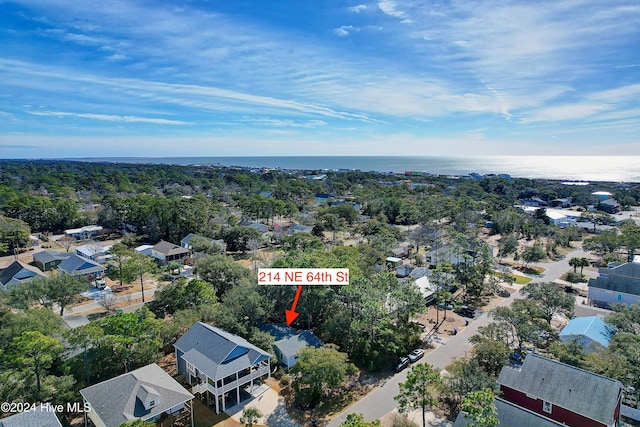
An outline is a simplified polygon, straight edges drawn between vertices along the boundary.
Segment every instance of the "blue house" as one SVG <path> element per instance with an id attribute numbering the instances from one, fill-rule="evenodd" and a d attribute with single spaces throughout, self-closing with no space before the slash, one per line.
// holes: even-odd
<path id="1" fill-rule="evenodd" d="M 598 316 L 588 316 L 584 317 L 578 317 L 571 319 L 569 323 L 564 327 L 560 333 L 560 340 L 564 343 L 574 340 L 582 347 L 585 353 L 595 352 L 600 347 L 608 347 L 610 340 L 610 330 L 606 323 Z"/>
<path id="2" fill-rule="evenodd" d="M 0 270 L 0 285 L 6 289 L 10 286 L 30 281 L 37 278 L 46 277 L 45 274 L 36 268 L 16 260 L 10 264 L 7 268 Z"/>
<path id="3" fill-rule="evenodd" d="M 293 328 L 281 325 L 270 324 L 259 327 L 260 329 L 268 333 L 274 337 L 275 341 L 274 346 L 274 350 L 279 363 L 287 369 L 291 368 L 297 360 L 297 352 L 303 348 L 311 346 L 317 348 L 323 345 L 322 341 L 310 331 L 306 330 L 297 330 Z"/>

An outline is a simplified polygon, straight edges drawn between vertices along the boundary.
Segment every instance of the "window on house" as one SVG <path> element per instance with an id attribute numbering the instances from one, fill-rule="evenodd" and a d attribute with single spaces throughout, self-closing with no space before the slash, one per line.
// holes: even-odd
<path id="1" fill-rule="evenodd" d="M 187 371 L 193 373 L 195 371 L 194 367 L 191 363 L 187 362 L 186 363 L 186 367 Z"/>
<path id="2" fill-rule="evenodd" d="M 155 400 L 151 400 L 150 402 L 149 400 L 149 406 L 150 408 L 154 407 L 156 403 L 155 404 Z"/>
<path id="3" fill-rule="evenodd" d="M 543 404 L 543 411 L 547 413 L 551 413 L 552 411 L 552 405 L 550 402 L 544 401 Z"/>
<path id="4" fill-rule="evenodd" d="M 617 294 L 617 301 L 620 301 L 620 303 L 623 299 L 623 295 L 621 294 Z"/>

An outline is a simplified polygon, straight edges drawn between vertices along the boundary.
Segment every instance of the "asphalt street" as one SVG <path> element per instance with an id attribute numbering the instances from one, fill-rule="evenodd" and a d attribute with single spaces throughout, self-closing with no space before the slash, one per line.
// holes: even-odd
<path id="1" fill-rule="evenodd" d="M 362 413 L 366 421 L 380 419 L 398 406 L 394 398 L 399 392 L 399 383 L 405 382 L 408 370 L 405 370 L 388 379 L 380 386 L 351 406 L 326 425 L 330 427 L 336 427 L 345 420 L 349 413 Z M 484 313 L 454 336 L 436 338 L 436 342 L 441 339 L 441 343 L 437 347 L 426 354 L 418 363 L 428 363 L 441 370 L 449 364 L 453 358 L 464 357 L 471 348 L 469 338 L 476 334 L 479 327 L 487 325 L 492 321 L 488 313 Z M 561 260 L 549 263 L 539 263 L 545 270 L 543 275 L 534 278 L 533 282 L 552 282 L 571 269 L 567 261 L 574 257 L 582 257 L 588 255 L 583 251 L 577 248 Z M 503 306 L 509 306 L 516 298 L 523 298 L 519 290 L 499 304 Z"/>

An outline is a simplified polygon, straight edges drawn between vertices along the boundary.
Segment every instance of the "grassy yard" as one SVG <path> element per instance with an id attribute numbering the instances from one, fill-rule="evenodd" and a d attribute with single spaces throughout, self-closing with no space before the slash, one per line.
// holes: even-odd
<path id="1" fill-rule="evenodd" d="M 532 278 L 524 276 L 513 274 L 508 275 L 514 280 L 513 283 L 516 284 L 523 285 L 527 284 L 532 281 Z"/>

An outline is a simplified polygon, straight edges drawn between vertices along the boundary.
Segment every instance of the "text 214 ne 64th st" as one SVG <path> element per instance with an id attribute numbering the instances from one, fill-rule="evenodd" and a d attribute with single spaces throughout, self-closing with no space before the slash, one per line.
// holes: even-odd
<path id="1" fill-rule="evenodd" d="M 264 268 L 258 270 L 258 285 L 349 285 L 349 269 L 343 268 L 313 268 L 309 269 L 299 268 Z"/>

